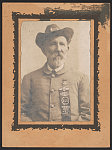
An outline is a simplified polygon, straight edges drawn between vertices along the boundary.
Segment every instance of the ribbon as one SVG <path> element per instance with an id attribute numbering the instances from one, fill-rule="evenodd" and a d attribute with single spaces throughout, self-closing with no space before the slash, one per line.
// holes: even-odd
<path id="1" fill-rule="evenodd" d="M 60 103 L 61 111 L 62 121 L 71 121 L 71 114 L 70 103 L 69 88 L 65 87 L 61 87 L 63 88 L 59 89 L 59 95 Z"/>

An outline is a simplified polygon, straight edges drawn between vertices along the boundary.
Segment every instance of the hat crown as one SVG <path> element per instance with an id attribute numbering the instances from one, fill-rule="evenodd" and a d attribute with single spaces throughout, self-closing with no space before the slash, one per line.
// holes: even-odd
<path id="1" fill-rule="evenodd" d="M 36 37 L 36 44 L 41 48 L 43 48 L 44 44 L 43 43 L 47 40 L 48 41 L 55 37 L 62 36 L 64 36 L 66 39 L 68 43 L 69 44 L 73 35 L 74 31 L 73 33 L 73 29 L 68 27 L 61 29 L 55 24 L 50 24 L 52 25 L 48 25 L 46 28 L 45 33 L 39 32 Z"/>
<path id="2" fill-rule="evenodd" d="M 61 29 L 55 24 L 50 24 L 52 25 L 48 25 L 45 31 L 45 33 L 50 33 Z"/>

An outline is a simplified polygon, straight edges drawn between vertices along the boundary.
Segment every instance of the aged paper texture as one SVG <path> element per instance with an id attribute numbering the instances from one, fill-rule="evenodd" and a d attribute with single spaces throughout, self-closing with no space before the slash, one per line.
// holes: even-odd
<path id="1" fill-rule="evenodd" d="M 2 18 L 2 46 L 2 67 L 3 71 L 2 86 L 3 89 L 2 94 L 3 95 L 2 102 L 2 146 L 5 147 L 110 147 L 110 11 L 110 7 L 109 3 L 3 3 Z M 36 32 L 44 32 L 47 25 L 54 24 L 56 23 L 63 28 L 67 26 L 74 28 L 76 37 L 73 37 L 73 41 L 71 41 L 71 52 L 67 61 L 67 65 L 71 66 L 87 75 L 90 82 L 90 111 L 91 113 L 89 122 L 88 120 L 82 121 L 77 120 L 73 121 L 36 121 L 21 121 L 21 83 L 25 75 L 43 66 L 46 61 L 46 57 L 42 53 L 40 49 L 33 45 Z M 74 48 L 77 49 L 75 53 L 73 52 Z M 77 52 L 79 48 L 81 52 Z"/>

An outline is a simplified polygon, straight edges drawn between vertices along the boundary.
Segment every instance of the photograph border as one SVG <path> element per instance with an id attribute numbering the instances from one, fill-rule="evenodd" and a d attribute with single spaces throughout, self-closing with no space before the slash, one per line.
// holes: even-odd
<path id="1" fill-rule="evenodd" d="M 51 148 L 56 149 L 96 149 L 94 150 L 103 149 L 112 149 L 112 128 L 111 130 L 112 122 L 112 112 L 111 91 L 110 93 L 111 87 L 111 59 L 110 59 L 112 55 L 111 50 L 112 43 L 110 42 L 112 33 L 111 31 L 112 27 L 111 21 L 112 5 L 111 0 L 92 0 L 90 1 L 84 0 L 60 1 L 52 0 L 54 1 L 43 0 L 45 1 L 39 0 L 31 0 L 33 1 L 27 0 L 0 0 L 1 8 L 1 21 L 0 25 L 1 33 L 1 71 L 1 84 L 2 82 L 1 89 L 1 106 L 0 104 L 1 110 L 0 125 L 1 133 L 0 148 L 3 149 L 19 149 L 17 150 L 24 149 L 47 149 Z M 63 130 L 65 131 L 60 130 L 56 131 L 50 130 L 48 131 L 44 129 L 42 131 L 38 129 L 34 130 L 30 128 L 26 130 L 22 130 L 15 128 L 17 130 L 11 130 L 12 121 L 13 113 L 13 103 L 14 99 L 13 94 L 13 87 L 15 80 L 13 83 L 13 78 L 12 67 L 10 71 L 8 70 L 7 65 L 9 67 L 14 65 L 15 62 L 11 60 L 13 55 L 13 50 L 12 45 L 14 45 L 12 38 L 13 21 L 11 25 L 7 23 L 9 23 L 11 19 L 11 10 L 15 10 L 13 6 L 16 2 L 16 8 L 18 12 L 17 4 L 21 2 L 22 3 L 39 3 L 44 4 L 49 2 L 52 3 L 84 3 L 88 3 L 86 4 L 94 3 L 94 5 L 98 3 L 108 4 L 108 8 L 102 9 L 106 11 L 100 13 L 102 17 L 100 17 L 99 20 L 102 18 L 103 21 L 100 21 L 100 25 L 98 25 L 100 31 L 99 38 L 99 54 L 98 58 L 99 62 L 98 64 L 99 68 L 98 73 L 99 77 L 98 82 L 98 95 L 99 101 L 98 107 L 100 111 L 98 113 L 100 123 L 100 132 L 94 132 L 95 130 L 91 131 L 91 129 L 87 131 L 83 130 L 80 131 L 76 130 Z M 7 111 L 6 107 L 4 112 L 4 106 L 8 106 L 3 102 L 6 102 L 12 106 Z M 59 137 L 57 144 L 53 143 L 53 140 Z M 7 82 L 6 77 L 9 77 L 8 82 L 9 80 L 8 86 L 3 84 Z M 4 29 L 5 20 L 9 27 Z M 33 136 L 34 132 L 37 140 L 38 139 L 40 140 L 35 141 L 35 137 L 33 140 Z M 11 58 L 7 57 L 7 53 L 9 54 L 10 51 L 12 53 L 9 55 Z M 69 138 L 65 143 L 64 140 L 67 136 Z M 65 134 L 60 137 L 60 131 Z M 4 9 L 8 11 L 6 11 L 6 15 L 4 17 Z M 8 42 L 7 47 L 3 41 Z M 5 9 L 3 3 L 8 4 L 8 8 L 5 4 Z M 79 143 L 74 143 L 74 138 Z M 26 139 L 29 145 L 25 145 Z M 11 31 L 8 32 L 8 30 L 11 26 Z M 107 58 L 107 65 L 104 64 Z M 28 134 L 28 138 L 25 133 L 30 133 L 32 134 Z M 105 46 L 107 46 L 107 51 L 105 51 Z M 8 102 L 8 97 L 12 101 Z M 8 111 L 9 117 L 6 117 Z M 26 135 L 25 139 L 24 140 L 23 135 Z M 107 108 L 104 104 L 108 104 Z M 79 137 L 79 133 L 81 133 L 81 137 Z M 12 88 L 7 90 L 7 87 Z M 43 136 L 43 133 L 45 133 L 46 136 Z M 45 140 L 47 135 L 48 140 Z M 107 102 L 104 101 L 106 97 Z M 11 39 L 9 38 L 11 33 Z M 78 133 L 78 139 L 76 138 Z M 80 139 L 84 139 L 81 141 L 80 143 Z M 103 43 L 104 39 L 106 42 Z M 4 55 L 4 50 L 5 52 L 6 55 Z M 87 10 L 88 12 L 91 8 Z M 104 22 L 105 19 L 108 20 Z M 20 137 L 18 135 L 21 133 Z M 23 8 L 19 10 L 23 10 Z M 109 115 L 106 117 L 105 115 Z M 57 133 L 59 133 L 57 137 Z M 8 37 L 5 36 L 8 35 Z M 107 123 L 106 120 L 104 120 L 107 119 Z M 4 113 L 5 112 L 5 116 Z"/>
<path id="2" fill-rule="evenodd" d="M 91 129 L 94 131 L 100 131 L 100 124 L 98 116 L 98 103 L 99 105 L 98 98 L 98 76 L 99 72 L 98 67 L 98 56 L 99 58 L 98 51 L 99 47 L 98 46 L 98 23 L 100 22 L 102 26 L 106 27 L 105 26 L 106 21 L 109 17 L 109 5 L 107 4 L 103 4 L 100 9 L 97 8 L 97 4 L 93 9 L 90 9 L 90 11 L 86 10 L 85 8 L 81 10 L 65 10 L 58 8 L 60 9 L 52 9 L 48 7 L 44 10 L 44 14 L 21 14 L 21 12 L 12 12 L 12 18 L 14 22 L 14 65 L 14 71 L 13 69 L 14 77 L 14 123 L 12 126 L 12 130 L 17 131 L 15 130 L 20 130 L 21 128 L 25 129 L 30 128 L 36 129 L 34 128 L 44 129 L 44 128 L 57 130 L 58 129 L 79 129 L 79 130 L 83 129 L 87 129 L 87 130 Z M 22 125 L 18 124 L 18 19 L 38 19 L 41 21 L 50 21 L 50 19 L 71 19 L 88 20 L 93 19 L 94 21 L 94 124 L 92 125 L 87 125 L 89 124 L 83 125 L 78 125 L 72 124 L 74 125 L 66 124 L 41 124 L 41 123 L 37 125 L 38 124 L 26 124 Z M 91 8 L 93 7 L 91 6 L 90 6 Z"/>

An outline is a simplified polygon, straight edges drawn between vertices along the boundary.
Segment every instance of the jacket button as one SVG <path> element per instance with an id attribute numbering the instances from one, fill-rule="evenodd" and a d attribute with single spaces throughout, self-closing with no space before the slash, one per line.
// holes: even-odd
<path id="1" fill-rule="evenodd" d="M 55 74 L 51 74 L 51 77 L 54 78 L 55 76 Z"/>
<path id="2" fill-rule="evenodd" d="M 54 104 L 50 104 L 50 107 L 53 108 L 56 106 Z"/>
<path id="3" fill-rule="evenodd" d="M 56 90 L 52 89 L 51 88 L 50 92 L 54 92 Z"/>

